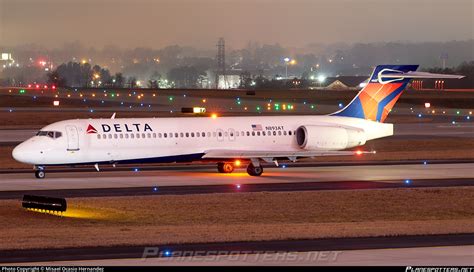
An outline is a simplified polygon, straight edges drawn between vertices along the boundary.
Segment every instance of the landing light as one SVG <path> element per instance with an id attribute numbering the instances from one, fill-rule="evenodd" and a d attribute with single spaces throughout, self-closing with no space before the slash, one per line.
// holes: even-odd
<path id="1" fill-rule="evenodd" d="M 362 155 L 362 151 L 358 150 L 356 152 L 357 155 Z"/>
<path id="2" fill-rule="evenodd" d="M 219 116 L 215 113 L 213 113 L 211 116 L 212 119 L 215 119 Z"/>
<path id="3" fill-rule="evenodd" d="M 241 165 L 241 161 L 239 160 L 237 160 L 234 162 L 235 166 L 240 166 Z"/>

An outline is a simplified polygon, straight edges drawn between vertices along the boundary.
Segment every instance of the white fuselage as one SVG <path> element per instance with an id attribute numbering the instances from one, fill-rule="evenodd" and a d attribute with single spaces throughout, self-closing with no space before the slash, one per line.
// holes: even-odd
<path id="1" fill-rule="evenodd" d="M 295 132 L 300 126 L 321 126 L 324 131 L 324 126 L 349 127 L 363 130 L 367 140 L 389 136 L 393 134 L 393 125 L 380 123 L 357 118 L 332 116 L 254 116 L 250 117 L 229 117 L 149 118 L 105 119 L 82 119 L 61 121 L 47 126 L 40 131 L 49 131 L 60 132 L 59 137 L 35 136 L 21 144 L 14 150 L 13 155 L 17 160 L 31 164 L 40 165 L 79 164 L 115 162 L 169 162 L 185 160 L 198 160 L 209 150 L 221 149 L 244 150 L 260 150 L 301 151 L 301 146 L 297 143 Z M 337 144 L 338 139 L 337 135 L 330 135 L 324 141 L 321 150 L 339 150 L 347 148 Z"/>

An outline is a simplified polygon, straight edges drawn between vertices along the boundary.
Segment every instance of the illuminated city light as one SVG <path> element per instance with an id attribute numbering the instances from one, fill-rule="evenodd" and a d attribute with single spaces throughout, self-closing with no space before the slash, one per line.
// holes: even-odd
<path id="1" fill-rule="evenodd" d="M 219 116 L 215 113 L 212 113 L 211 116 L 212 119 L 215 119 Z"/>
<path id="2" fill-rule="evenodd" d="M 236 188 L 239 189 L 241 189 L 241 185 L 240 184 L 236 184 Z"/>
<path id="3" fill-rule="evenodd" d="M 432 105 L 428 102 L 427 102 L 423 105 L 425 105 L 425 108 L 430 108 L 431 106 Z"/>
<path id="4" fill-rule="evenodd" d="M 236 165 L 234 166 L 240 166 L 241 165 L 241 161 L 240 160 L 236 160 L 234 164 Z"/>
<path id="5" fill-rule="evenodd" d="M 61 101 L 56 100 L 54 101 L 53 102 L 53 106 L 59 106 L 60 102 Z"/>

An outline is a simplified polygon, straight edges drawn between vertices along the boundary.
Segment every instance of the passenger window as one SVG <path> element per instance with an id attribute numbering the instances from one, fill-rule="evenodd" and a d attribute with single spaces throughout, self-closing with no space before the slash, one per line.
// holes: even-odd
<path id="1" fill-rule="evenodd" d="M 138 133 L 136 133 L 136 137 L 137 139 L 140 138 L 140 134 Z"/>
<path id="2" fill-rule="evenodd" d="M 231 132 L 230 131 L 230 136 L 233 137 L 235 135 Z"/>
<path id="3" fill-rule="evenodd" d="M 211 137 L 211 132 L 207 132 L 207 137 Z"/>
<path id="4" fill-rule="evenodd" d="M 250 132 L 248 130 L 246 133 L 247 136 L 250 136 Z"/>
<path id="5" fill-rule="evenodd" d="M 266 136 L 266 135 L 265 131 L 262 131 L 262 135 L 265 136 Z"/>
<path id="6" fill-rule="evenodd" d="M 147 138 L 151 138 L 151 133 L 148 133 L 147 136 Z"/>
<path id="7" fill-rule="evenodd" d="M 260 131 L 259 132 L 258 130 L 257 135 L 260 136 Z"/>
<path id="8" fill-rule="evenodd" d="M 123 134 L 119 134 L 120 139 L 123 139 Z"/>
<path id="9" fill-rule="evenodd" d="M 101 139 L 101 135 L 99 134 L 97 134 L 97 139 Z"/>
<path id="10" fill-rule="evenodd" d="M 178 133 L 175 133 L 175 138 L 178 138 Z"/>
<path id="11" fill-rule="evenodd" d="M 169 137 L 172 138 L 173 137 L 173 133 L 169 133 Z"/>
<path id="12" fill-rule="evenodd" d="M 165 133 L 163 134 L 164 138 L 167 138 L 167 133 Z"/>
<path id="13" fill-rule="evenodd" d="M 189 133 L 187 131 L 186 136 L 187 137 L 189 137 Z"/>
<path id="14" fill-rule="evenodd" d="M 287 133 L 291 136 L 292 135 L 292 131 L 290 131 Z"/>
<path id="15" fill-rule="evenodd" d="M 130 138 L 133 139 L 134 139 L 135 134 L 134 136 L 133 132 L 131 135 L 130 133 Z"/>
<path id="16" fill-rule="evenodd" d="M 128 139 L 129 138 L 129 134 L 125 134 L 125 139 Z"/>
<path id="17" fill-rule="evenodd" d="M 112 139 L 112 134 L 108 134 L 108 138 L 111 139 Z"/>
<path id="18" fill-rule="evenodd" d="M 278 135 L 281 136 L 282 134 L 282 132 L 280 131 L 278 131 Z"/>
<path id="19" fill-rule="evenodd" d="M 160 133 L 158 133 L 158 137 L 161 138 L 162 138 L 162 134 Z"/>
<path id="20" fill-rule="evenodd" d="M 196 134 L 196 137 L 200 137 L 200 133 L 198 131 Z"/>
<path id="21" fill-rule="evenodd" d="M 202 132 L 202 137 L 205 137 L 206 136 L 205 132 Z"/>
<path id="22" fill-rule="evenodd" d="M 218 135 L 220 137 L 222 137 L 222 132 L 219 132 Z"/>
<path id="23" fill-rule="evenodd" d="M 181 132 L 180 135 L 181 139 L 182 138 L 184 137 L 184 133 Z"/>
<path id="24" fill-rule="evenodd" d="M 191 137 L 194 137 L 195 136 L 193 131 L 192 133 L 191 131 Z"/>
<path id="25" fill-rule="evenodd" d="M 252 136 L 255 136 L 255 132 L 253 130 L 252 132 Z"/>
<path id="26" fill-rule="evenodd" d="M 286 130 L 285 132 L 284 130 L 283 133 L 286 137 L 287 133 Z"/>
<path id="27" fill-rule="evenodd" d="M 156 138 L 157 135 L 155 134 L 157 133 L 153 133 L 153 138 Z"/>
<path id="28" fill-rule="evenodd" d="M 276 131 L 273 131 L 273 136 L 276 136 Z"/>
<path id="29" fill-rule="evenodd" d="M 213 137 L 216 137 L 216 132 L 213 132 Z"/>
<path id="30" fill-rule="evenodd" d="M 117 139 L 118 139 L 118 135 L 116 134 L 114 134 L 114 138 Z"/>

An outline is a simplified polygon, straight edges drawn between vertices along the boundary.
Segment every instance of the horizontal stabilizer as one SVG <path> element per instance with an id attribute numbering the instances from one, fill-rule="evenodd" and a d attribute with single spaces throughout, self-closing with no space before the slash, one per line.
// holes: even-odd
<path id="1" fill-rule="evenodd" d="M 407 79 L 461 79 L 465 77 L 461 75 L 443 74 L 424 72 L 411 71 L 405 72 L 400 72 L 396 71 L 398 72 L 388 72 L 382 73 L 381 71 L 378 75 L 378 81 L 381 83 L 386 83 L 398 80 Z"/>

